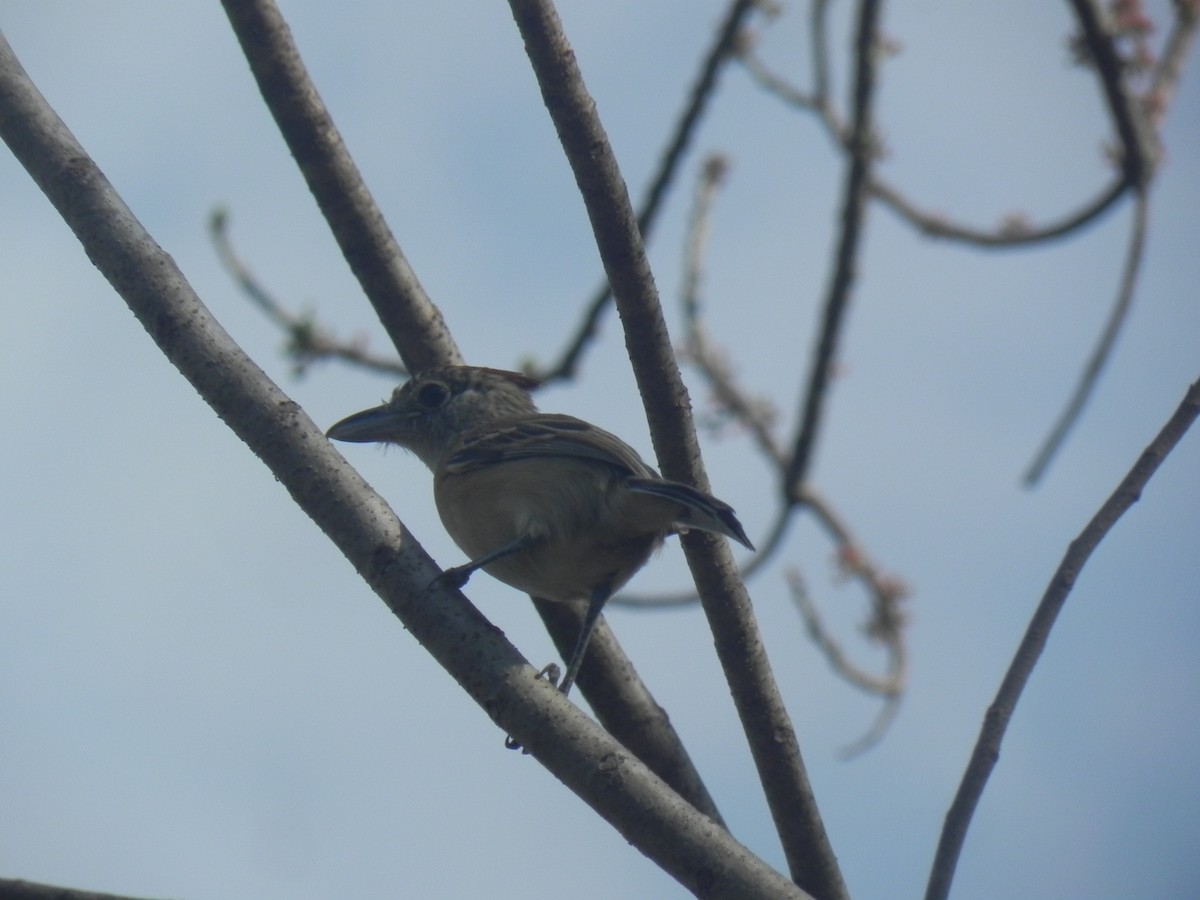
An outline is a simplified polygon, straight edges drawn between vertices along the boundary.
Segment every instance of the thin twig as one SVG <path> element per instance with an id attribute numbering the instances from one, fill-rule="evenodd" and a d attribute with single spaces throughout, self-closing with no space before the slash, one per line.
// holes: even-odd
<path id="1" fill-rule="evenodd" d="M 1200 7 L 1194 2 L 1176 2 L 1174 6 L 1176 13 L 1174 24 L 1164 44 L 1164 48 L 1152 74 L 1146 100 L 1147 111 L 1153 125 L 1160 123 L 1179 83 L 1190 48 L 1200 22 Z"/>
<path id="2" fill-rule="evenodd" d="M 680 297 L 686 334 L 680 352 L 681 358 L 695 365 L 708 384 L 721 418 L 729 418 L 748 430 L 760 450 L 774 466 L 781 469 L 785 464 L 785 452 L 774 435 L 775 409 L 768 399 L 753 397 L 739 385 L 725 353 L 713 342 L 702 319 L 700 289 L 709 234 L 712 206 L 729 170 L 728 159 L 715 153 L 702 165 L 688 226 Z"/>
<path id="3" fill-rule="evenodd" d="M 822 616 L 811 598 L 799 570 L 791 569 L 786 574 L 791 596 L 801 614 L 810 637 L 836 673 L 848 682 L 873 695 L 884 698 L 884 703 L 868 730 L 856 740 L 839 751 L 839 757 L 849 759 L 868 751 L 881 740 L 898 712 L 907 679 L 907 655 L 904 643 L 899 638 L 902 621 L 897 621 L 891 635 L 882 640 L 887 657 L 886 672 L 882 677 L 868 673 L 851 660 L 839 643 L 825 628 Z"/>
<path id="4" fill-rule="evenodd" d="M 1144 255 L 1148 217 L 1148 191 L 1140 190 L 1136 194 L 1128 247 L 1118 292 L 1104 329 L 1086 365 L 1078 383 L 1066 407 L 1023 477 L 1025 487 L 1032 487 L 1038 483 L 1081 415 L 1084 407 L 1097 385 L 1099 377 L 1110 356 L 1132 303 L 1138 274 Z"/>
<path id="5" fill-rule="evenodd" d="M 955 222 L 942 215 L 920 209 L 897 189 L 879 177 L 873 178 L 870 190 L 884 205 L 926 235 L 990 249 L 1016 249 L 1049 242 L 1073 234 L 1107 212 L 1131 187 L 1124 177 L 1118 176 L 1095 197 L 1077 210 L 1043 224 L 1008 219 L 992 230 Z"/>
<path id="6" fill-rule="evenodd" d="M 644 242 L 649 240 L 669 187 L 673 182 L 703 114 L 714 93 L 721 67 L 731 58 L 731 52 L 749 14 L 758 4 L 759 0 L 734 0 L 717 31 L 713 44 L 702 61 L 699 73 L 689 93 L 688 100 L 661 156 L 657 171 L 640 205 L 637 220 Z M 599 321 L 611 298 L 611 289 L 606 279 L 590 299 L 581 322 L 571 340 L 556 363 L 544 371 L 534 371 L 530 373 L 546 382 L 574 377 L 585 349 L 596 334 Z"/>
<path id="7" fill-rule="evenodd" d="M 378 373 L 404 378 L 409 374 L 396 357 L 371 354 L 361 342 L 344 342 L 315 320 L 314 315 L 295 314 L 261 284 L 235 250 L 229 236 L 229 215 L 225 209 L 216 209 L 210 216 L 210 234 L 220 262 L 250 300 L 276 325 L 286 334 L 285 352 L 294 363 L 298 374 L 304 373 L 310 364 L 327 359 L 339 359 Z"/>
<path id="8" fill-rule="evenodd" d="M 813 96 L 816 107 L 827 115 L 831 114 L 831 107 L 828 23 L 828 0 L 813 0 L 812 4 L 810 24 L 810 44 L 813 60 Z"/>
<path id="9" fill-rule="evenodd" d="M 1125 180 L 1131 187 L 1140 188 L 1148 184 L 1153 175 L 1160 153 L 1157 138 L 1142 114 L 1140 102 L 1129 89 L 1126 77 L 1127 66 L 1118 52 L 1111 33 L 1105 26 L 1103 13 L 1095 0 L 1068 0 L 1080 25 L 1082 46 L 1086 49 L 1088 59 L 1097 71 L 1121 147 L 1121 165 Z"/>
<path id="10" fill-rule="evenodd" d="M 1068 548 L 1040 601 L 993 702 L 989 707 L 978 738 L 954 800 L 947 814 L 927 887 L 926 900 L 943 900 L 948 896 L 954 873 L 972 817 L 999 756 L 1002 739 L 1026 684 L 1047 642 L 1056 619 L 1091 555 L 1120 518 L 1139 498 L 1161 463 L 1174 448 L 1200 414 L 1200 380 L 1190 386 L 1177 409 L 1114 491 Z"/>
<path id="11" fill-rule="evenodd" d="M 766 536 L 755 540 L 756 551 L 738 569 L 739 578 L 744 581 L 749 579 L 772 558 L 780 547 L 794 518 L 794 505 L 786 505 L 779 510 L 767 531 Z M 646 609 L 695 605 L 701 601 L 700 595 L 694 590 L 667 594 L 644 595 L 621 593 L 610 599 L 609 603 L 636 609 Z"/>
<path id="12" fill-rule="evenodd" d="M 806 478 L 819 430 L 842 326 L 855 276 L 876 142 L 871 113 L 875 82 L 880 0 L 860 0 L 855 41 L 855 70 L 852 120 L 849 144 L 850 156 L 843 192 L 842 219 L 834 268 L 826 295 L 819 339 L 812 363 L 803 402 L 799 432 L 795 441 L 784 484 L 785 494 L 794 500 Z"/>

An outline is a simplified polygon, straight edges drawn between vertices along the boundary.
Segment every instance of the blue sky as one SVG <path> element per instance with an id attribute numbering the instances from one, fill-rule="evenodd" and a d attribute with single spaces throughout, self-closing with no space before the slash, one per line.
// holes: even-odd
<path id="1" fill-rule="evenodd" d="M 683 896 L 683 891 L 528 758 L 503 751 L 497 730 L 417 645 L 269 475 L 166 362 L 11 156 L 0 154 L 5 324 L 0 362 L 0 411 L 9 435 L 0 481 L 6 561 L 0 576 L 0 874 L 119 893 L 192 897 L 467 896 Z M 1129 204 L 1078 236 L 1033 250 L 985 252 L 923 239 L 874 206 L 814 479 L 875 559 L 912 585 L 911 684 L 899 717 L 879 748 L 852 763 L 836 756 L 870 724 L 876 705 L 829 674 L 789 605 L 780 563 L 750 587 L 833 842 L 856 899 L 920 895 L 939 828 L 987 704 L 1059 557 L 1200 374 L 1196 209 L 1200 209 L 1200 104 L 1191 65 L 1168 117 L 1165 166 L 1153 189 L 1149 245 L 1134 310 L 1094 401 L 1041 488 L 1023 491 L 1018 478 L 1072 388 L 1112 301 L 1128 231 Z M 965 848 L 954 897 L 1193 897 L 1200 888 L 1200 714 L 1200 438 L 1191 433 L 1085 569 L 1016 717 Z M 314 78 L 400 243 L 472 363 L 502 366 L 554 358 L 601 272 L 584 213 L 504 3 L 331 4 L 281 3 Z M 381 400 L 389 381 L 329 364 L 296 379 L 274 332 L 222 273 L 206 236 L 207 213 L 227 204 L 238 249 L 277 295 L 381 351 L 387 345 L 268 116 L 218 4 L 68 4 L 7 0 L 0 25 L 34 80 L 235 339 L 322 425 Z M 1040 221 L 1078 207 L 1106 182 L 1107 117 L 1090 74 L 1066 64 L 1067 4 L 891 4 L 883 21 L 903 51 L 885 63 L 877 115 L 890 151 L 883 172 L 924 206 L 984 226 L 1018 210 Z M 733 168 L 716 212 L 704 289 L 710 321 L 748 385 L 778 403 L 786 435 L 793 423 L 833 241 L 842 168 L 819 129 L 729 70 L 696 150 L 728 154 Z M 562 3 L 564 23 L 635 197 L 645 184 L 722 4 Z M 736 836 L 777 865 L 782 861 L 700 610 L 614 611 L 608 620 L 683 736 Z M 545 392 L 541 406 L 595 420 L 649 454 L 649 441 L 613 317 L 578 384 Z M 437 522 L 424 467 L 401 453 L 354 446 L 344 451 L 443 564 L 463 561 Z M 791 532 L 783 562 L 800 566 L 833 625 L 866 665 L 879 660 L 855 640 L 864 598 L 836 578 L 830 545 L 803 519 Z M 772 482 L 736 433 L 705 443 L 712 484 L 756 537 L 773 515 Z M 467 594 L 538 666 L 555 654 L 526 599 L 482 576 Z M 676 327 L 683 223 L 701 156 L 693 155 L 650 251 L 658 285 Z M 764 54 L 787 75 L 806 76 L 801 9 L 763 35 Z M 687 571 L 672 545 L 632 585 L 640 592 L 681 588 Z M 705 406 L 704 386 L 688 372 L 697 409 Z"/>

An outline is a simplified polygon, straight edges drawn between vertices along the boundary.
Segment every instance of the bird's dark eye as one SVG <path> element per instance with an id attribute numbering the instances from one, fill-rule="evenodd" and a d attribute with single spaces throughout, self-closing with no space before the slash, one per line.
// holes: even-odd
<path id="1" fill-rule="evenodd" d="M 417 392 L 416 399 L 418 404 L 422 409 L 431 410 L 438 408 L 445 403 L 449 396 L 449 390 L 445 385 L 439 382 L 432 382 L 422 386 Z"/>

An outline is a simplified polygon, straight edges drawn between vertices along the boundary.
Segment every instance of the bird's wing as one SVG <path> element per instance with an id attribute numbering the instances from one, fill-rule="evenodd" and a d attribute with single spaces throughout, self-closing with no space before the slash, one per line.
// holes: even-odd
<path id="1" fill-rule="evenodd" d="M 610 433 L 571 416 L 552 414 L 537 414 L 507 423 L 499 422 L 464 434 L 445 462 L 443 469 L 446 473 L 462 473 L 481 465 L 492 465 L 508 461 L 556 457 L 565 457 L 593 461 L 613 467 L 636 478 L 657 479 L 659 474 L 643 461 L 632 447 Z"/>

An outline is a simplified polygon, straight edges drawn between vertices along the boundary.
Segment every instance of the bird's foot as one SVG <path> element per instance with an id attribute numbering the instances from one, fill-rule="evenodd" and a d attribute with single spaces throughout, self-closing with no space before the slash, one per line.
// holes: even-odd
<path id="1" fill-rule="evenodd" d="M 538 673 L 537 678 L 546 680 L 552 685 L 557 687 L 561 674 L 561 668 L 554 662 L 548 664 Z M 506 749 L 513 750 L 522 750 L 523 746 L 519 741 L 512 737 L 506 737 L 504 745 Z"/>
<path id="2" fill-rule="evenodd" d="M 445 570 L 431 582 L 430 588 L 444 588 L 452 590 L 462 589 L 468 582 L 476 568 L 469 565 L 463 565 Z"/>

